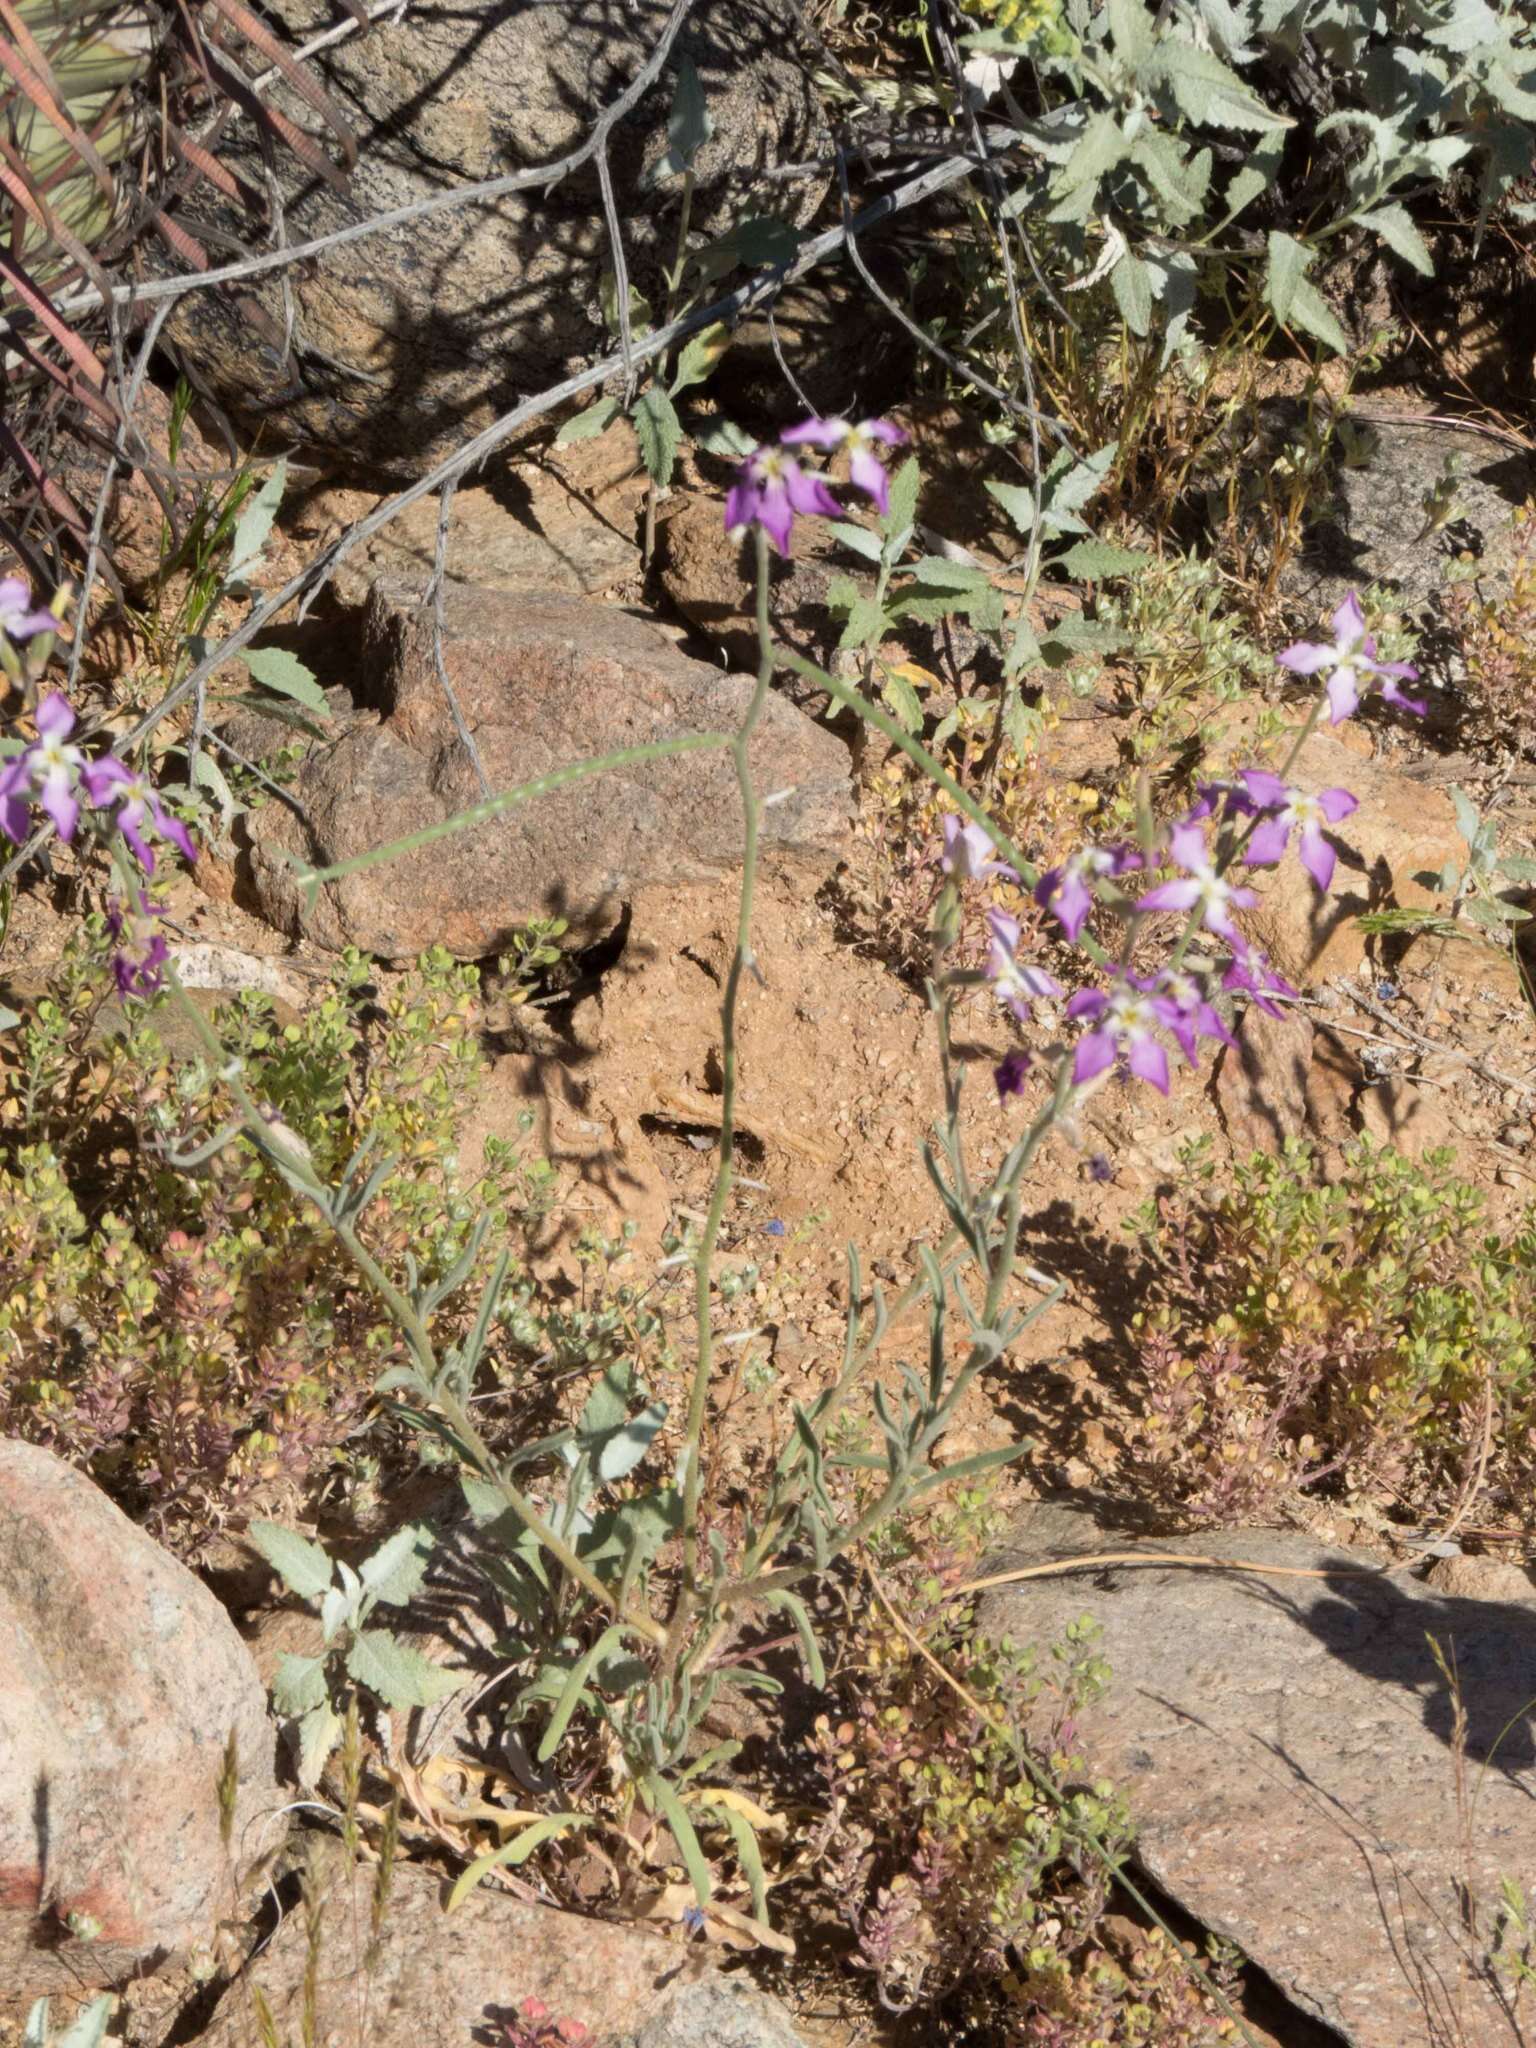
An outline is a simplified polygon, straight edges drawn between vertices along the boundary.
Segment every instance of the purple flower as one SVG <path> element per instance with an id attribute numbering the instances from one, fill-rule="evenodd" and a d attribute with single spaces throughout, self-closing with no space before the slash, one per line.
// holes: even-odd
<path id="1" fill-rule="evenodd" d="M 1241 937 L 1231 919 L 1229 906 L 1245 907 L 1258 900 L 1253 890 L 1228 884 L 1213 868 L 1203 832 L 1198 825 L 1183 824 L 1173 827 L 1169 836 L 1169 853 L 1174 863 L 1186 870 L 1186 877 L 1160 885 L 1142 895 L 1136 907 L 1142 911 L 1185 911 L 1199 908 L 1203 925 L 1233 945 L 1242 944 Z"/>
<path id="2" fill-rule="evenodd" d="M 840 507 L 820 477 L 802 470 L 794 459 L 777 448 L 765 446 L 757 450 L 740 465 L 726 501 L 725 523 L 728 536 L 753 523 L 762 527 L 779 554 L 788 556 L 793 522 L 795 514 L 837 516 Z"/>
<path id="3" fill-rule="evenodd" d="M 1021 929 L 1016 919 L 997 909 L 987 913 L 991 935 L 985 972 L 998 999 L 1021 1021 L 1028 1021 L 1033 1000 L 1045 997 L 1060 997 L 1063 993 L 1061 985 L 1045 970 L 1020 964 L 1016 957 Z"/>
<path id="4" fill-rule="evenodd" d="M 1270 1016 L 1278 1018 L 1285 1014 L 1277 998 L 1287 1001 L 1299 1000 L 1299 992 L 1273 968 L 1266 954 L 1256 948 L 1246 947 L 1235 953 L 1222 978 L 1222 987 L 1230 993 L 1245 993 L 1256 1006 Z"/>
<path id="5" fill-rule="evenodd" d="M 1328 788 L 1313 797 L 1264 770 L 1249 770 L 1241 777 L 1256 808 L 1264 814 L 1249 837 L 1241 855 L 1250 867 L 1276 864 L 1287 850 L 1293 828 L 1299 827 L 1299 856 L 1320 891 L 1328 891 L 1336 864 L 1336 852 L 1325 832 L 1324 826 L 1341 822 L 1358 808 L 1358 798 L 1342 788 Z"/>
<path id="6" fill-rule="evenodd" d="M 116 756 L 109 754 L 99 760 L 82 764 L 81 779 L 91 803 L 103 807 L 116 804 L 115 823 L 147 877 L 155 871 L 155 857 L 144 835 L 146 826 L 153 835 L 174 845 L 190 863 L 196 861 L 196 850 L 185 825 L 162 804 L 156 792 L 142 776 L 133 774 Z"/>
<path id="7" fill-rule="evenodd" d="M 1335 610 L 1330 620 L 1335 636 L 1331 644 L 1296 642 L 1277 655 L 1278 664 L 1299 675 L 1311 675 L 1330 670 L 1325 688 L 1330 708 L 1330 723 L 1336 725 L 1354 713 L 1362 696 L 1363 681 L 1377 680 L 1384 700 L 1422 717 L 1426 709 L 1425 701 L 1407 696 L 1399 687 L 1400 682 L 1416 680 L 1419 672 L 1412 664 L 1378 662 L 1375 638 L 1365 632 L 1365 618 L 1357 594 L 1352 590 Z"/>
<path id="8" fill-rule="evenodd" d="M 789 447 L 809 444 L 829 450 L 847 446 L 850 451 L 850 480 L 854 487 L 868 494 L 883 518 L 889 510 L 888 478 L 877 451 L 877 443 L 888 447 L 905 443 L 909 436 L 901 429 L 884 420 L 870 419 L 854 424 L 842 419 L 809 419 L 784 431 L 780 440 Z"/>
<path id="9" fill-rule="evenodd" d="M 993 842 L 984 828 L 976 823 L 963 824 L 958 815 L 948 814 L 942 820 L 944 844 L 942 863 L 944 871 L 959 880 L 982 880 L 998 874 L 1016 882 L 1018 877 L 1012 867 L 994 857 Z"/>
<path id="10" fill-rule="evenodd" d="M 76 718 L 66 699 L 54 692 L 42 698 L 35 715 L 39 737 L 0 769 L 0 827 L 14 843 L 21 843 L 29 827 L 29 802 L 38 800 L 66 842 L 72 837 L 80 811 L 77 786 L 82 767 L 81 750 L 67 743 Z"/>
<path id="11" fill-rule="evenodd" d="M 1041 875 L 1034 892 L 1035 902 L 1056 917 L 1069 941 L 1075 943 L 1095 902 L 1089 881 L 1101 877 L 1115 877 L 1142 866 L 1141 855 L 1128 845 L 1110 847 L 1086 847 L 1071 855 L 1065 862 Z"/>
<path id="12" fill-rule="evenodd" d="M 1228 1046 L 1233 1043 L 1232 1035 L 1218 1013 L 1206 998 L 1203 987 L 1193 975 L 1174 969 L 1165 969 L 1159 977 L 1152 998 L 1152 1007 L 1160 1020 L 1174 1037 L 1191 1066 L 1198 1065 L 1198 1043 L 1201 1038 L 1214 1039 Z"/>
<path id="13" fill-rule="evenodd" d="M 1160 1018 L 1148 992 L 1154 984 L 1128 973 L 1108 991 L 1087 989 L 1076 992 L 1067 1003 L 1068 1017 L 1093 1019 L 1097 1027 L 1080 1038 L 1074 1057 L 1072 1078 L 1076 1085 L 1084 1085 L 1117 1063 L 1167 1096 L 1171 1079 L 1166 1052 L 1154 1033 Z"/>
<path id="14" fill-rule="evenodd" d="M 994 1070 L 994 1079 L 1000 1103 L 1012 1095 L 1022 1095 L 1031 1063 L 1029 1055 L 1021 1050 L 1015 1049 L 1008 1052 Z"/>
<path id="15" fill-rule="evenodd" d="M 16 642 L 40 633 L 56 631 L 60 621 L 51 611 L 31 606 L 29 589 L 25 581 L 17 577 L 0 578 L 0 634 Z"/>
<path id="16" fill-rule="evenodd" d="M 158 991 L 162 981 L 162 969 L 169 955 L 168 942 L 156 921 L 164 914 L 164 906 L 152 905 L 146 892 L 140 891 L 131 905 L 117 899 L 110 901 L 106 913 L 106 925 L 113 942 L 112 967 L 118 990 L 123 997 L 149 997 Z"/>

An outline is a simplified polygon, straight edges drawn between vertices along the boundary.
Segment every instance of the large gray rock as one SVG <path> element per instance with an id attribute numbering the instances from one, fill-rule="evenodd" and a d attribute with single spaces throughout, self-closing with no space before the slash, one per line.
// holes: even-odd
<path id="1" fill-rule="evenodd" d="M 590 164 L 558 185 L 443 211 L 328 251 L 322 259 L 288 271 L 297 347 L 283 359 L 286 312 L 277 276 L 181 301 L 171 333 L 220 402 L 270 440 L 293 438 L 328 448 L 364 469 L 417 475 L 521 398 L 552 385 L 609 346 L 600 309 L 600 276 L 610 260 L 595 171 Z M 287 240 L 310 239 L 464 184 L 552 161 L 576 146 L 647 60 L 669 11 L 667 0 L 584 0 L 581 6 L 502 0 L 471 8 L 431 0 L 338 44 L 312 60 L 312 70 L 358 135 L 361 151 L 345 197 L 279 149 Z M 693 231 L 716 236 L 747 215 L 777 213 L 803 225 L 819 204 L 826 180 L 766 181 L 764 171 L 823 153 L 826 125 L 797 48 L 795 0 L 699 0 L 673 48 L 696 62 L 715 132 L 698 156 Z M 664 154 L 673 75 L 669 71 L 610 137 L 611 174 L 632 268 L 647 285 L 675 243 L 679 180 L 647 185 L 644 174 Z M 295 45 L 333 23 L 331 0 L 273 0 L 267 11 Z M 259 191 L 267 178 L 257 137 L 230 132 L 219 153 Z M 191 216 L 239 234 L 248 223 L 204 187 Z M 290 119 L 321 133 L 314 114 L 284 86 L 273 100 Z"/>
<path id="2" fill-rule="evenodd" d="M 1363 591 L 1372 581 L 1390 584 L 1400 592 L 1402 607 L 1417 626 L 1433 625 L 1436 598 L 1455 554 L 1469 550 L 1494 578 L 1508 557 L 1510 517 L 1536 491 L 1536 468 L 1527 456 L 1496 439 L 1467 430 L 1367 419 L 1358 427 L 1360 456 L 1336 468 L 1331 491 L 1308 523 L 1302 553 L 1286 572 L 1286 587 L 1321 611 L 1331 609 L 1352 588 Z M 1459 467 L 1452 521 L 1441 531 L 1426 535 L 1425 499 L 1442 484 L 1448 460 Z"/>
<path id="3" fill-rule="evenodd" d="M 742 810 L 730 757 L 723 749 L 664 758 L 563 787 L 483 824 L 325 886 L 304 926 L 321 944 L 400 960 L 440 944 L 466 960 L 493 954 L 516 926 L 552 912 L 565 916 L 578 938 L 610 930 L 624 901 L 639 889 L 705 878 L 740 861 Z M 754 684 L 684 656 L 646 619 L 568 596 L 519 597 L 455 585 L 447 594 L 443 663 L 493 793 L 595 755 L 685 734 L 729 731 L 740 723 Z M 484 794 L 457 734 L 434 659 L 431 621 L 408 588 L 381 583 L 369 599 L 363 665 L 373 709 L 338 712 L 336 736 L 307 757 L 294 790 L 308 823 L 270 802 L 252 820 L 251 879 L 261 911 L 282 927 L 297 928 L 303 914 L 290 857 L 331 865 L 365 853 L 478 804 Z M 763 815 L 763 852 L 833 865 L 844 843 L 851 806 L 847 749 L 784 699 L 770 693 L 750 756 L 759 794 L 781 797 Z"/>
<path id="4" fill-rule="evenodd" d="M 1116 1780 L 1138 1825 L 1137 1860 L 1196 1919 L 1233 1940 L 1298 2004 L 1359 2048 L 1438 2048 L 1450 2038 L 1483 2048 L 1514 2041 L 1482 1966 L 1504 1875 L 1528 1884 L 1536 1855 L 1536 1591 L 1515 1599 L 1456 1595 L 1292 1532 L 1244 1531 L 1140 1543 L 1076 1508 L 1045 1504 L 1032 1511 L 998 1569 L 1108 1550 L 1151 1549 L 1256 1561 L 1276 1573 L 1137 1565 L 1030 1580 L 988 1596 L 982 1621 L 991 1633 L 1047 1642 L 1087 1611 L 1097 1618 L 1114 1681 L 1106 1699 L 1080 1716 L 1080 1742 L 1093 1767 Z M 1430 1641 L 1436 1639 L 1459 1676 L 1471 1813 L 1458 1810 L 1457 1706 Z M 1461 1883 L 1478 1909 L 1479 1939 L 1463 1932 Z M 1460 2008 L 1460 2031 L 1445 2032 L 1446 2013 Z"/>
<path id="5" fill-rule="evenodd" d="M 315 2037 L 331 2048 L 465 2048 L 465 2043 L 502 2038 L 501 2029 L 529 1999 L 539 2000 L 553 2018 L 579 2021 L 591 2030 L 594 2048 L 804 2048 L 781 2006 L 750 1987 L 720 1977 L 694 1952 L 648 1932 L 566 1914 L 483 1887 L 445 1915 L 442 1882 L 423 1865 L 397 1867 L 373 1968 L 368 1968 L 370 1871 L 340 1872 L 323 1891 Z M 209 2028 L 199 2036 L 200 2048 L 249 2048 L 253 1987 L 265 1994 L 281 2040 L 300 2040 L 309 1950 L 304 1913 L 294 1913 L 226 1994 Z"/>
<path id="6" fill-rule="evenodd" d="M 233 1901 L 233 1868 L 268 1848 L 280 1803 L 272 1776 L 273 1733 L 252 1661 L 220 1605 L 192 1573 L 131 1524 L 90 1480 L 40 1447 L 0 1440 L 0 1991 L 15 1998 L 119 1981 L 205 1943 Z M 218 1788 L 230 1736 L 238 1748 L 239 1784 L 229 1847 L 222 1840 Z"/>

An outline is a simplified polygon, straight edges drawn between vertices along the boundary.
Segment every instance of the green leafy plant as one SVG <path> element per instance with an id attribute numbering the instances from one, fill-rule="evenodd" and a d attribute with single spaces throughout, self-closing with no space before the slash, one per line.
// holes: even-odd
<path id="1" fill-rule="evenodd" d="M 1459 831 L 1467 848 L 1465 862 L 1448 861 L 1437 875 L 1426 877 L 1448 900 L 1444 910 L 1410 905 L 1360 915 L 1360 928 L 1374 934 L 1425 931 L 1455 937 L 1471 924 L 1475 933 L 1503 950 L 1512 950 L 1517 927 L 1529 921 L 1531 913 L 1519 902 L 1510 900 L 1512 890 L 1527 891 L 1536 881 L 1536 861 L 1499 851 L 1497 822 L 1493 816 L 1483 817 L 1465 792 L 1453 786 L 1450 792 Z"/>
<path id="2" fill-rule="evenodd" d="M 62 2030 L 53 2028 L 50 2013 L 50 2000 L 45 1997 L 36 2001 L 30 2009 L 22 2033 L 22 2048 L 99 2048 L 105 2038 L 107 2026 L 117 2005 L 116 1997 L 103 1993 L 82 2010 Z"/>
<path id="3" fill-rule="evenodd" d="M 1270 1507 L 1300 1487 L 1332 1480 L 1362 1493 L 1429 1503 L 1479 1469 L 1499 1506 L 1521 1513 L 1536 1381 L 1529 1337 L 1536 1285 L 1531 1226 L 1503 1239 L 1489 1229 L 1482 1195 L 1452 1173 L 1449 1154 L 1430 1153 L 1419 1163 L 1362 1139 L 1350 1148 L 1336 1177 L 1320 1185 L 1309 1146 L 1290 1140 L 1278 1157 L 1259 1153 L 1222 1174 L 1203 1143 L 1182 1154 L 1179 1188 L 1147 1205 L 1134 1225 L 1148 1254 L 1150 1304 L 1135 1320 L 1148 1399 L 1142 1442 L 1151 1475 L 1164 1495 L 1206 1516 L 1229 1521 Z"/>
<path id="4" fill-rule="evenodd" d="M 273 1682 L 273 1704 L 279 1713 L 295 1721 L 299 1780 L 306 1788 L 317 1783 L 344 1730 L 347 1684 L 363 1688 L 393 1711 L 427 1706 L 449 1695 L 463 1682 L 374 1620 L 378 1607 L 404 1608 L 421 1589 L 436 1536 L 427 1524 L 407 1524 L 397 1529 L 355 1569 L 342 1560 L 333 1560 L 319 1544 L 280 1524 L 259 1520 L 248 1526 L 247 1539 L 291 1591 L 316 1609 L 321 1621 L 323 1649 L 318 1655 L 283 1654 Z"/>

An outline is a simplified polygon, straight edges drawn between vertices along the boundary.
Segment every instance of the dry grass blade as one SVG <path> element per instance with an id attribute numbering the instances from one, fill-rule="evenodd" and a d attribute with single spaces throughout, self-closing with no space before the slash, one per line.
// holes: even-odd
<path id="1" fill-rule="evenodd" d="M 50 206 L 35 182 L 24 160 L 6 136 L 0 135 L 0 186 L 46 237 L 62 248 L 81 272 L 101 291 L 107 288 L 106 275 L 84 244 Z M 59 288 L 55 277 L 54 288 Z"/>
<path id="2" fill-rule="evenodd" d="M 102 395 L 106 382 L 106 373 L 101 363 L 80 337 L 56 312 L 47 296 L 11 256 L 0 249 L 0 275 L 69 357 L 85 383 L 69 387 L 102 418 L 114 418 L 111 409 Z"/>

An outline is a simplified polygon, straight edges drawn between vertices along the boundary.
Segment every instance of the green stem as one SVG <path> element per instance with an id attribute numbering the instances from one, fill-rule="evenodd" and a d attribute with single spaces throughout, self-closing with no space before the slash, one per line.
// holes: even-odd
<path id="1" fill-rule="evenodd" d="M 752 963 L 751 936 L 761 809 L 752 778 L 749 748 L 767 698 L 776 660 L 768 613 L 769 573 L 768 540 L 761 526 L 756 531 L 756 619 L 759 647 L 759 664 L 755 688 L 731 746 L 743 811 L 744 831 L 743 872 L 739 897 L 736 943 L 722 1001 L 722 1076 L 718 1162 L 713 1192 L 697 1254 L 696 1275 L 697 1351 L 684 1442 L 683 1577 L 669 1633 L 669 1655 L 674 1656 L 698 1597 L 698 1525 L 702 1475 L 701 1446 L 713 1360 L 712 1265 L 732 1184 L 738 1052 L 736 1020 L 742 977 Z"/>
<path id="2" fill-rule="evenodd" d="M 378 1263 L 347 1220 L 336 1213 L 333 1191 L 320 1180 L 304 1151 L 276 1139 L 208 1021 L 188 997 L 173 969 L 167 969 L 167 985 L 181 1012 L 239 1109 L 243 1129 L 260 1152 L 320 1213 L 401 1332 L 418 1371 L 453 1432 L 485 1479 L 496 1488 L 510 1511 L 567 1574 L 612 1613 L 619 1613 L 614 1596 L 566 1543 L 557 1536 L 522 1493 L 502 1475 L 464 1405 L 443 1384 L 429 1329 L 413 1302 Z M 659 1643 L 664 1632 L 648 1617 L 629 1617 L 630 1624 Z"/>

